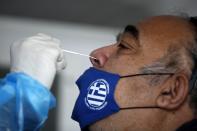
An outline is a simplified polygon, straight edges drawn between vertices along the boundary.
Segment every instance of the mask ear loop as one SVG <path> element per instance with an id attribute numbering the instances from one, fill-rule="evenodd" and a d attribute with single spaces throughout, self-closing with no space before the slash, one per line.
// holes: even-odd
<path id="1" fill-rule="evenodd" d="M 174 75 L 174 73 L 148 73 L 144 74 L 136 74 L 130 75 L 120 76 L 120 78 L 132 77 L 139 76 L 152 75 Z"/>
<path id="2" fill-rule="evenodd" d="M 191 94 L 193 90 L 193 89 L 197 87 L 197 68 L 195 68 L 193 73 L 192 74 L 191 79 L 189 85 L 191 89 L 190 88 L 189 94 Z M 175 73 L 149 73 L 147 74 L 138 74 L 130 75 L 122 76 L 119 78 L 131 77 L 143 75 L 172 75 Z M 142 107 L 139 106 L 135 107 L 128 107 L 120 108 L 120 110 L 136 109 L 140 109 L 151 108 L 159 108 L 161 107 L 153 106 L 148 106 Z"/>
<path id="3" fill-rule="evenodd" d="M 145 74 L 136 74 L 130 75 L 120 76 L 120 78 L 132 77 L 139 76 L 152 75 L 170 75 L 170 76 L 175 74 L 173 73 L 147 73 Z M 157 109 L 161 107 L 153 106 L 146 106 L 140 107 L 142 106 L 137 106 L 135 107 L 128 107 L 120 108 L 120 110 L 136 109 L 150 109 L 157 108 Z"/>
<path id="4" fill-rule="evenodd" d="M 157 108 L 157 109 L 161 107 L 153 106 L 146 106 L 144 107 L 128 107 L 120 108 L 120 110 L 124 110 L 135 109 L 150 109 Z"/>

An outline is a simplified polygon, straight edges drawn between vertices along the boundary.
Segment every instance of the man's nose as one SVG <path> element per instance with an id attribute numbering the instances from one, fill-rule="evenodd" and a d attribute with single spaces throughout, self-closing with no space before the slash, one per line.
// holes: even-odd
<path id="1" fill-rule="evenodd" d="M 106 46 L 95 50 L 90 53 L 90 56 L 92 56 L 96 58 L 97 59 L 94 59 L 90 58 L 90 60 L 93 66 L 96 67 L 100 68 L 104 67 L 105 63 L 106 63 L 113 52 L 114 50 L 114 45 L 109 45 L 111 46 Z"/>

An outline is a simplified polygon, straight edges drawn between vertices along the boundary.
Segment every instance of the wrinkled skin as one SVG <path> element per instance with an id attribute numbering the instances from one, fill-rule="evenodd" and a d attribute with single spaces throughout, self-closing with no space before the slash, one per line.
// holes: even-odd
<path id="1" fill-rule="evenodd" d="M 117 113 L 110 116 L 95 123 L 90 126 L 90 131 L 174 131 L 182 124 L 194 118 L 192 111 L 188 103 L 188 81 L 189 79 L 184 70 L 183 70 L 170 77 L 164 83 L 154 86 L 150 86 L 145 78 L 140 76 L 123 79 L 119 81 L 115 91 L 115 99 L 120 107 L 137 106 L 156 106 L 162 109 L 140 109 L 122 110 Z M 151 64 L 166 55 L 169 48 L 172 45 L 178 48 L 183 48 L 183 41 L 193 40 L 193 33 L 190 26 L 186 20 L 180 17 L 172 16 L 158 16 L 156 17 L 152 17 L 138 23 L 136 27 L 139 31 L 139 36 L 137 40 L 132 34 L 125 32 L 121 35 L 120 41 L 114 44 L 94 50 L 90 55 L 96 57 L 98 61 L 91 60 L 93 66 L 99 69 L 123 75 L 139 73 L 141 68 Z"/>

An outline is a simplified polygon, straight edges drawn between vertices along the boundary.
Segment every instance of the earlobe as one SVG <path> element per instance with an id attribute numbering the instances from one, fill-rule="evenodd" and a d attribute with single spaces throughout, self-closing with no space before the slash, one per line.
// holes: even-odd
<path id="1" fill-rule="evenodd" d="M 172 110 L 177 108 L 181 106 L 185 101 L 187 99 L 189 87 L 188 77 L 184 74 L 182 73 L 178 73 L 173 76 L 167 81 L 166 82 L 161 88 L 161 90 L 156 102 L 157 102 L 157 106 L 164 109 Z"/>

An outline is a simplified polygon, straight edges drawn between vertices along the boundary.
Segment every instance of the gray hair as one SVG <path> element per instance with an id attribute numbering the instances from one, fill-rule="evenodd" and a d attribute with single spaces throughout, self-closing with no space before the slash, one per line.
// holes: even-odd
<path id="1" fill-rule="evenodd" d="M 140 72 L 143 73 L 175 73 L 177 71 L 182 70 L 186 70 L 188 75 L 188 77 L 191 73 L 190 66 L 188 65 L 191 65 L 191 61 L 185 61 L 189 59 L 190 58 L 184 58 L 189 56 L 184 54 L 187 54 L 185 49 L 184 48 L 182 49 L 179 48 L 174 46 L 171 46 L 163 57 L 158 60 L 154 62 L 150 65 L 148 65 L 140 69 Z M 162 75 L 160 76 L 154 76 L 147 78 L 151 81 L 148 83 L 152 86 L 154 86 L 158 84 L 162 83 L 163 80 L 169 76 Z"/>

